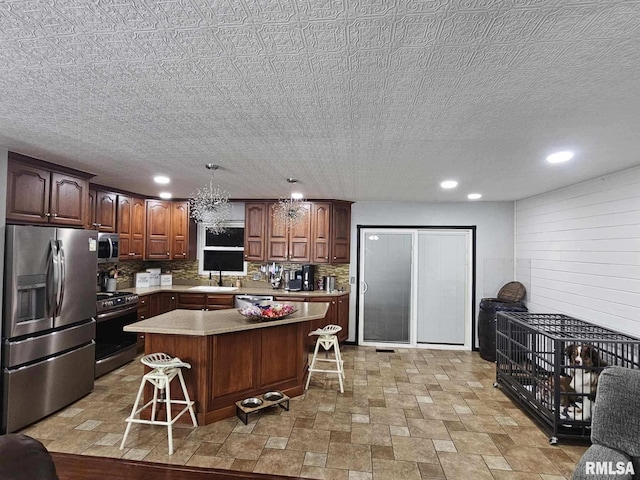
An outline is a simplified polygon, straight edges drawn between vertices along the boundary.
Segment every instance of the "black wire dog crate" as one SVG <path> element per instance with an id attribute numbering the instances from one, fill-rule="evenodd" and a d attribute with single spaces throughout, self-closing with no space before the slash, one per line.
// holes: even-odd
<path id="1" fill-rule="evenodd" d="M 504 392 L 543 426 L 551 432 L 550 443 L 556 444 L 559 438 L 589 439 L 591 431 L 591 412 L 596 403 L 595 395 L 596 387 L 592 382 L 606 366 L 619 366 L 640 369 L 640 339 L 636 338 L 562 314 L 545 314 L 510 312 L 498 312 L 496 330 L 496 386 L 501 386 Z M 590 357 L 577 364 L 565 352 L 581 346 L 581 351 L 590 352 Z"/>

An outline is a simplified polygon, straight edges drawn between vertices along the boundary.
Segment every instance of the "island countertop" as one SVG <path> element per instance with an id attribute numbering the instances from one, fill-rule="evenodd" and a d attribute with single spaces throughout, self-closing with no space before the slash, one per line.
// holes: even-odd
<path id="1" fill-rule="evenodd" d="M 178 309 L 144 320 L 125 326 L 122 330 L 130 332 L 193 336 L 205 336 L 222 334 L 295 323 L 324 318 L 330 303 L 318 302 L 286 302 L 293 306 L 296 311 L 288 317 L 280 320 L 260 321 L 250 320 L 244 317 L 235 309 L 228 309 L 207 311 Z"/>

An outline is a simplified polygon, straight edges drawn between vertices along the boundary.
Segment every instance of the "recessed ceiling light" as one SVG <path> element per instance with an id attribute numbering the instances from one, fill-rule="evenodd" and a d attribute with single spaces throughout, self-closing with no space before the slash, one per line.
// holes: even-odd
<path id="1" fill-rule="evenodd" d="M 574 154 L 573 152 L 569 151 L 560 151 L 562 152 L 557 152 L 550 155 L 546 158 L 547 162 L 554 164 L 568 161 L 573 158 Z"/>
<path id="2" fill-rule="evenodd" d="M 159 184 L 166 184 L 170 183 L 170 181 L 169 177 L 158 175 L 153 178 L 154 181 Z"/>
<path id="3" fill-rule="evenodd" d="M 294 192 L 292 193 L 291 194 L 291 198 L 297 200 L 301 200 L 305 197 L 304 196 L 302 193 L 298 192 Z"/>
<path id="4" fill-rule="evenodd" d="M 442 182 L 441 182 L 440 186 L 444 189 L 451 189 L 457 187 L 458 183 L 457 181 L 453 180 L 447 180 Z"/>
<path id="5" fill-rule="evenodd" d="M 165 199 L 170 199 L 172 198 L 172 194 L 168 192 L 161 192 L 159 195 L 160 198 Z"/>
<path id="6" fill-rule="evenodd" d="M 470 200 L 477 200 L 481 198 L 482 196 L 482 194 L 476 193 L 470 193 L 472 194 L 468 194 L 467 197 Z"/>

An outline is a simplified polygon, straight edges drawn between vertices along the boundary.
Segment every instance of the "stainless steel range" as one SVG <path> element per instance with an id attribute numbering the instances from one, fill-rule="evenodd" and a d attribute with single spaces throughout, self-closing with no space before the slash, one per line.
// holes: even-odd
<path id="1" fill-rule="evenodd" d="M 137 353 L 137 338 L 136 333 L 124 332 L 123 327 L 137 321 L 138 295 L 126 292 L 103 292 L 97 293 L 96 314 L 96 352 L 95 379 L 127 363 L 135 358 Z"/>

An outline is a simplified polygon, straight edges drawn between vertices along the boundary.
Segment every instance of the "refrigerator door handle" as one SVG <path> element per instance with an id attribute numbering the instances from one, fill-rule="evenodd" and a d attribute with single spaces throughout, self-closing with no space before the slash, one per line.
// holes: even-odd
<path id="1" fill-rule="evenodd" d="M 65 289 L 66 281 L 66 273 L 65 258 L 64 247 L 61 239 L 58 243 L 59 269 L 60 271 L 58 295 L 57 307 L 56 316 L 59 316 L 61 311 L 64 298 Z"/>
<path id="2" fill-rule="evenodd" d="M 50 240 L 49 263 L 47 277 L 47 281 L 46 283 L 47 287 L 48 317 L 54 317 L 58 311 L 57 298 L 58 300 L 59 278 L 59 257 L 55 240 Z"/>

